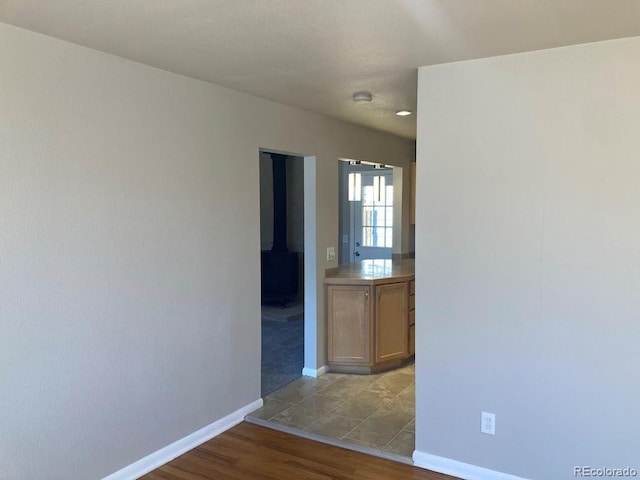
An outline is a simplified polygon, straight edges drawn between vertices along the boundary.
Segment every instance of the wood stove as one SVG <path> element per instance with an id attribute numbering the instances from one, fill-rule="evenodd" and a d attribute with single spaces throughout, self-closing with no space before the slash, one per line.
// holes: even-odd
<path id="1" fill-rule="evenodd" d="M 266 250 L 261 252 L 261 269 L 262 303 L 269 304 L 278 304 L 284 306 L 296 297 L 298 290 L 298 254 L 287 249 L 287 210 L 286 206 L 287 194 L 286 155 L 271 153 L 272 164 L 274 212 L 273 219 L 273 246 L 270 251 Z"/>

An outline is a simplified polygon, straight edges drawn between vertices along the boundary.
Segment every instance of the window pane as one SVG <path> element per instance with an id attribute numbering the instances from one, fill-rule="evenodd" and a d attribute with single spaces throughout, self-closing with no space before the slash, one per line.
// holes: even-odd
<path id="1" fill-rule="evenodd" d="M 387 207 L 386 210 L 386 217 L 385 226 L 390 227 L 394 226 L 393 225 L 393 207 Z"/>
<path id="2" fill-rule="evenodd" d="M 365 226 L 371 226 L 374 224 L 373 221 L 373 207 L 363 207 L 362 210 L 363 217 L 362 220 L 362 225 Z"/>
<path id="3" fill-rule="evenodd" d="M 391 206 L 393 205 L 393 185 L 387 185 L 386 188 L 386 205 Z"/>
<path id="4" fill-rule="evenodd" d="M 386 228 L 386 247 L 392 247 L 393 239 L 393 229 L 391 228 Z"/>
<path id="5" fill-rule="evenodd" d="M 373 243 L 373 239 L 372 228 L 370 227 L 363 227 L 362 246 L 369 247 L 374 246 Z"/>
<path id="6" fill-rule="evenodd" d="M 374 203 L 374 191 L 373 186 L 369 185 L 365 185 L 363 188 L 362 205 L 373 205 Z"/>
<path id="7" fill-rule="evenodd" d="M 373 223 L 374 226 L 383 227 L 385 226 L 385 207 L 375 207 L 374 216 L 375 223 Z"/>

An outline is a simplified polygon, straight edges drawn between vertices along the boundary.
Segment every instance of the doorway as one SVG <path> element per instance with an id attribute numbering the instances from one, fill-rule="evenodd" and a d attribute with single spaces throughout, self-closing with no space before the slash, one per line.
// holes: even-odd
<path id="1" fill-rule="evenodd" d="M 414 363 L 408 362 L 404 367 L 376 375 L 351 375 L 328 372 L 324 374 L 323 368 L 310 371 L 307 375 L 264 397 L 264 406 L 246 417 L 248 421 L 346 447 L 409 463 L 414 447 L 415 383 Z M 317 343 L 315 337 L 319 329 L 315 318 L 316 296 L 322 301 L 321 290 L 316 283 L 312 288 L 310 282 L 321 277 L 316 273 L 310 274 L 309 269 L 318 265 L 316 253 L 309 253 L 316 243 L 315 220 L 316 184 L 305 164 L 305 226 L 307 270 L 306 297 L 312 300 L 305 303 L 305 317 L 313 315 L 313 332 L 305 318 L 305 337 L 313 336 L 313 340 L 305 338 L 305 361 L 310 366 L 317 357 Z M 394 174 L 393 190 L 389 190 L 393 212 L 391 225 L 376 223 L 369 225 L 363 216 L 364 227 L 392 228 L 392 250 L 394 254 L 402 251 L 402 211 L 403 167 L 384 167 L 362 164 L 362 171 L 376 171 L 380 175 Z M 352 251 L 348 247 L 352 238 L 350 222 L 352 217 L 348 197 L 347 181 L 350 162 L 341 160 L 338 164 L 340 254 L 339 263 L 351 263 L 349 257 Z M 386 200 L 378 200 L 377 207 L 387 209 Z M 306 345 L 316 346 L 315 351 L 307 350 Z M 372 205 L 365 204 L 363 208 L 377 206 L 375 200 Z M 376 239 L 380 237 L 387 239 L 386 235 L 376 234 Z"/>
<path id="2" fill-rule="evenodd" d="M 302 157 L 265 151 L 260 153 L 261 271 L 261 395 L 265 396 L 300 377 L 304 364 L 304 176 L 304 162 Z"/>
<path id="3" fill-rule="evenodd" d="M 401 186 L 394 185 L 397 181 L 402 182 L 402 169 L 395 167 L 374 165 L 361 162 L 339 160 L 339 196 L 340 210 L 339 227 L 340 233 L 339 264 L 359 263 L 363 260 L 379 259 L 388 260 L 392 258 L 399 237 L 400 221 L 402 217 L 401 204 L 398 199 Z"/>

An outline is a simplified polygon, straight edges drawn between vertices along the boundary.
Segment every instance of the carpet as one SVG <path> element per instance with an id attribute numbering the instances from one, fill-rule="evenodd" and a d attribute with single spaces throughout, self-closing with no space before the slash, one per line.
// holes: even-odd
<path id="1" fill-rule="evenodd" d="M 304 322 L 302 318 L 290 321 L 275 321 L 262 317 L 262 335 L 261 392 L 263 397 L 300 377 L 304 362 Z"/>

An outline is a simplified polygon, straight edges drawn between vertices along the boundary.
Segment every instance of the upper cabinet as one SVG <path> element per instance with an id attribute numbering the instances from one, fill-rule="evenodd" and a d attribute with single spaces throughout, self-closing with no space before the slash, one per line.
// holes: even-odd
<path id="1" fill-rule="evenodd" d="M 416 194 L 416 162 L 411 162 L 410 165 L 410 213 L 409 211 L 410 219 L 410 224 L 415 224 L 415 216 Z"/>

